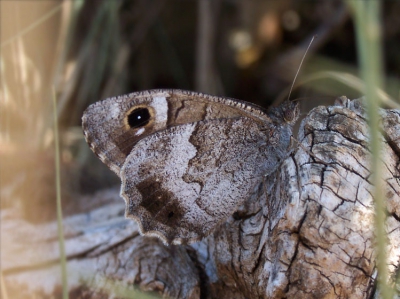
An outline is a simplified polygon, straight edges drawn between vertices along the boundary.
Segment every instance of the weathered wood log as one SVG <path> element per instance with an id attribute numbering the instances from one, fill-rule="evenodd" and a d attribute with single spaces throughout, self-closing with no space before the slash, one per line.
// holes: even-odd
<path id="1" fill-rule="evenodd" d="M 374 241 L 374 207 L 371 192 L 368 143 L 369 139 L 365 112 L 358 100 L 350 101 L 344 97 L 337 100 L 335 106 L 314 108 L 301 123 L 296 149 L 277 172 L 270 175 L 255 189 L 247 202 L 210 236 L 200 242 L 185 246 L 165 246 L 158 239 L 140 236 L 135 223 L 124 219 L 124 204 L 115 190 L 109 193 L 109 204 L 85 214 L 77 215 L 64 219 L 70 298 L 109 298 L 116 289 L 114 285 L 130 287 L 135 284 L 143 290 L 152 290 L 173 298 L 369 298 L 376 293 L 376 251 Z M 50 298 L 60 292 L 60 272 L 56 223 L 33 225 L 9 215 L 7 211 L 2 211 L 2 223 L 1 266 L 7 292 L 11 298 Z M 387 237 L 388 269 L 392 275 L 399 267 L 400 247 L 400 110 L 381 110 L 383 137 L 382 164 L 387 213 Z"/>

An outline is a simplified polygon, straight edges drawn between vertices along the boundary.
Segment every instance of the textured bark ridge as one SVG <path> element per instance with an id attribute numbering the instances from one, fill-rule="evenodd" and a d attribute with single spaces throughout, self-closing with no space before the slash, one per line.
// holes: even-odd
<path id="1" fill-rule="evenodd" d="M 302 122 L 294 152 L 282 165 L 276 173 L 272 173 L 253 191 L 250 199 L 208 238 L 189 246 L 166 246 L 158 239 L 139 236 L 136 224 L 123 218 L 124 205 L 121 199 L 114 199 L 107 205 L 90 213 L 66 218 L 66 246 L 68 261 L 69 286 L 72 298 L 111 298 L 115 281 L 120 286 L 138 285 L 141 289 L 158 291 L 165 296 L 177 298 L 370 298 L 375 293 L 376 269 L 374 242 L 374 213 L 369 171 L 368 130 L 365 112 L 358 100 L 350 101 L 343 97 L 336 101 L 335 106 L 314 108 Z M 60 291 L 56 225 L 52 224 L 38 227 L 11 218 L 2 211 L 2 241 L 1 260 L 3 273 L 8 292 L 18 291 L 21 298 L 32 298 L 38 294 L 45 299 Z M 399 167 L 400 147 L 400 112 L 396 110 L 381 110 L 383 135 L 382 167 L 387 208 L 388 269 L 392 275 L 398 269 L 400 253 L 400 179 Z"/>

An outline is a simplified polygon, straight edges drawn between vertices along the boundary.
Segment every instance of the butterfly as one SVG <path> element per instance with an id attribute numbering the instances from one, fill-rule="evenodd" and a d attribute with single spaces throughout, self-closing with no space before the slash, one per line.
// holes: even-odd
<path id="1" fill-rule="evenodd" d="M 122 181 L 120 196 L 126 201 L 126 217 L 137 221 L 141 234 L 159 237 L 166 244 L 184 244 L 198 241 L 210 234 L 216 226 L 227 220 L 243 202 L 248 199 L 252 191 L 262 183 L 264 176 L 276 171 L 282 161 L 290 155 L 292 128 L 299 115 L 299 107 L 297 101 L 287 101 L 267 112 L 262 108 L 250 103 L 225 97 L 218 97 L 190 91 L 161 89 L 138 92 L 111 98 L 90 105 L 83 114 L 82 124 L 86 140 L 92 150 Z"/>

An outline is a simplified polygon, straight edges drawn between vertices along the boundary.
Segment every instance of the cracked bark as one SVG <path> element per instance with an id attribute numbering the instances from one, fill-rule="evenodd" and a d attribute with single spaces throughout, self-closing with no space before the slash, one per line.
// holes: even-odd
<path id="1" fill-rule="evenodd" d="M 358 100 L 350 101 L 343 97 L 336 101 L 335 106 L 314 108 L 301 123 L 298 140 L 301 144 L 276 173 L 269 175 L 252 193 L 250 199 L 241 206 L 236 213 L 207 238 L 189 246 L 164 246 L 158 239 L 141 237 L 134 222 L 123 219 L 124 204 L 116 192 L 112 193 L 110 203 L 87 214 L 76 215 L 65 220 L 66 248 L 68 264 L 69 290 L 72 298 L 111 298 L 109 285 L 116 281 L 123 286 L 137 285 L 143 290 L 155 290 L 166 296 L 181 298 L 370 298 L 375 295 L 376 270 L 373 217 L 374 213 L 369 176 L 368 128 L 365 113 Z M 49 298 L 60 291 L 56 223 L 36 226 L 10 216 L 2 210 L 2 240 L 1 265 L 8 292 L 13 294 L 12 298 Z M 392 275 L 398 269 L 400 252 L 400 184 L 399 162 L 400 154 L 400 112 L 396 110 L 381 110 L 383 134 L 382 160 L 387 210 L 388 269 Z"/>

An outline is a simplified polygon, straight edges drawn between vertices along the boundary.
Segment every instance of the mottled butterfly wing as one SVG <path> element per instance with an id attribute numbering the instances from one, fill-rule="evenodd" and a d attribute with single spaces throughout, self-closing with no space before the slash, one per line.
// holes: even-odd
<path id="1" fill-rule="evenodd" d="M 263 176 L 275 170 L 279 164 L 289 153 L 292 126 L 298 115 L 298 107 L 296 103 L 286 102 L 274 109 L 268 114 L 256 106 L 241 101 L 178 90 L 151 90 L 108 99 L 89 106 L 82 117 L 85 136 L 91 148 L 108 167 L 121 177 L 122 182 L 121 193 L 126 202 L 126 216 L 137 220 L 142 234 L 155 235 L 161 238 L 166 244 L 171 243 L 175 244 L 193 242 L 209 234 L 217 224 L 227 219 L 261 181 Z"/>
<path id="2" fill-rule="evenodd" d="M 195 92 L 176 90 L 150 90 L 107 99 L 90 105 L 86 110 L 82 118 L 82 124 L 86 140 L 93 151 L 108 167 L 118 175 L 122 166 L 134 145 L 141 139 L 165 128 L 187 123 L 210 119 L 218 119 L 240 117 L 247 117 L 259 122 L 269 119 L 267 114 L 260 108 L 247 103 L 227 98 L 216 97 Z"/>
<path id="3" fill-rule="evenodd" d="M 290 128 L 282 125 L 280 135 L 271 133 L 277 128 L 272 123 L 262 127 L 249 118 L 233 118 L 203 121 L 172 127 L 142 139 L 135 145 L 122 168 L 122 183 L 121 194 L 126 202 L 126 216 L 138 221 L 142 233 L 159 236 L 165 243 L 180 244 L 199 240 L 210 233 L 217 224 L 225 221 L 261 182 L 264 175 L 276 169 L 281 159 L 287 154 L 290 141 Z"/>

